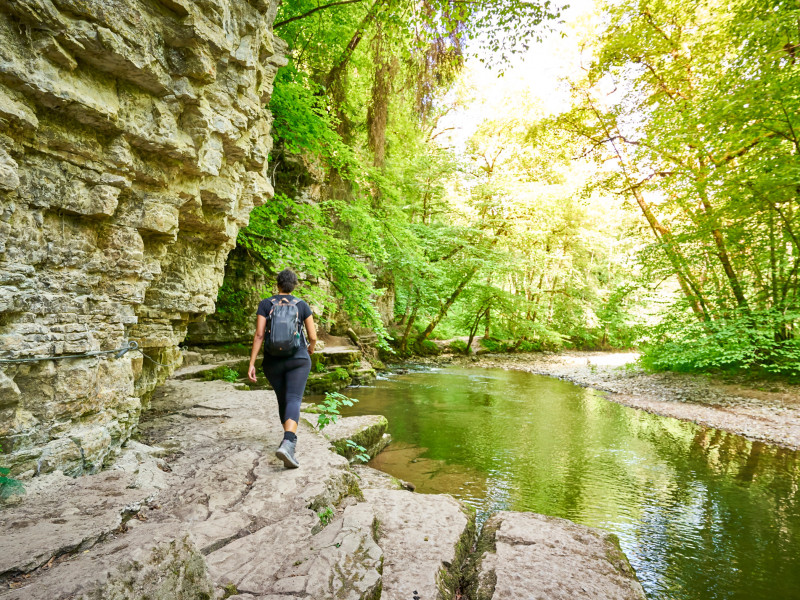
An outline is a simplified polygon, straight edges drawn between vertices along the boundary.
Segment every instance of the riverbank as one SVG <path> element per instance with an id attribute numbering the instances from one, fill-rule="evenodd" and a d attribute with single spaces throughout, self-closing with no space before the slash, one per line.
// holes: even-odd
<path id="1" fill-rule="evenodd" d="M 547 597 L 644 599 L 643 591 L 613 534 L 532 513 L 497 513 L 480 538 L 475 537 L 475 513 L 448 494 L 419 494 L 403 489 L 400 481 L 365 466 L 354 466 L 334 450 L 344 436 L 380 451 L 387 421 L 381 417 L 353 417 L 319 433 L 312 425 L 316 415 L 303 414 L 298 432 L 300 469 L 286 470 L 273 453 L 282 437 L 273 391 L 237 389 L 235 382 L 170 379 L 156 391 L 140 424 L 138 441 L 130 441 L 114 465 L 100 473 L 75 479 L 56 473 L 26 480 L 27 494 L 0 511 L 0 533 L 5 551 L 0 559 L 0 596 L 3 600 L 134 599 L 151 596 L 173 600 L 261 599 L 436 600 Z"/>
<path id="2" fill-rule="evenodd" d="M 741 377 L 722 378 L 717 376 L 671 373 L 649 373 L 637 368 L 634 363 L 638 356 L 634 353 L 566 351 L 561 353 L 533 353 L 498 355 L 492 354 L 474 357 L 444 356 L 420 360 L 427 364 L 454 364 L 518 370 L 558 378 L 606 392 L 609 400 L 656 414 L 694 422 L 793 450 L 800 450 L 800 386 L 769 380 L 756 381 Z"/>

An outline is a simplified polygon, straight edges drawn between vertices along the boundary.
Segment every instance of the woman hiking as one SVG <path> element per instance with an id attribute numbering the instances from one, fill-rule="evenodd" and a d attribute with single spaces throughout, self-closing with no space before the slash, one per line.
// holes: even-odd
<path id="1" fill-rule="evenodd" d="M 257 312 L 257 320 L 247 377 L 253 382 L 257 381 L 255 363 L 260 347 L 264 345 L 263 371 L 277 397 L 280 418 L 284 431 L 284 437 L 275 454 L 287 468 L 296 468 L 300 466 L 295 456 L 300 407 L 304 391 L 311 367 L 310 355 L 314 352 L 317 340 L 316 332 L 311 309 L 307 303 L 291 294 L 298 284 L 297 275 L 288 268 L 278 273 L 277 280 L 278 294 L 260 301 Z M 304 324 L 308 342 L 302 331 Z"/>

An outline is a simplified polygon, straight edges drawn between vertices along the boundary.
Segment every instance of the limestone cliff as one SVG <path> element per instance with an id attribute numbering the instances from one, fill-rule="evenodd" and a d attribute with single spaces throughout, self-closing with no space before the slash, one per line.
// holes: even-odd
<path id="1" fill-rule="evenodd" d="M 273 194 L 267 175 L 271 118 L 266 108 L 277 69 L 285 63 L 281 43 L 271 32 L 278 0 L 0 0 L 0 359 L 73 354 L 118 348 L 134 340 L 164 368 L 131 351 L 119 360 L 110 356 L 0 366 L 0 466 L 11 465 L 16 473 L 61 470 L 73 475 L 96 471 L 129 436 L 151 391 L 179 361 L 177 347 L 191 321 L 212 312 L 227 255 L 253 207 L 266 202 Z"/>

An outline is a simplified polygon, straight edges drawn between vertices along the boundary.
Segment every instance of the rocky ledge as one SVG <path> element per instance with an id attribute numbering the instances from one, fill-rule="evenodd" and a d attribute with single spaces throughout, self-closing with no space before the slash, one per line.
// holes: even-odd
<path id="1" fill-rule="evenodd" d="M 614 591 L 606 597 L 641 598 L 634 574 L 608 536 L 568 522 L 532 515 L 501 514 L 487 525 L 475 551 L 475 516 L 451 496 L 417 494 L 406 490 L 400 481 L 362 465 L 350 465 L 347 459 L 334 452 L 334 445 L 311 425 L 311 414 L 300 425 L 298 453 L 301 469 L 285 470 L 273 453 L 282 436 L 272 391 L 237 391 L 232 383 L 170 379 L 157 393 L 140 427 L 140 441 L 130 441 L 113 469 L 75 479 L 56 473 L 29 480 L 27 494 L 0 512 L 0 532 L 5 546 L 0 562 L 0 598 L 18 600 L 132 598 L 273 600 L 338 598 L 353 599 L 431 600 L 438 598 L 596 597 L 597 590 Z M 385 418 L 341 419 L 331 439 L 345 435 L 383 438 Z M 559 588 L 561 595 L 547 595 Z"/>
<path id="2" fill-rule="evenodd" d="M 267 160 L 272 144 L 269 105 L 277 69 L 287 63 L 281 42 L 271 31 L 279 0 L 0 0 L 0 360 L 95 354 L 86 358 L 0 365 L 0 463 L 17 475 L 61 471 L 74 475 L 96 472 L 108 464 L 135 428 L 153 390 L 180 362 L 179 343 L 183 340 L 189 323 L 213 312 L 227 257 L 253 208 L 271 200 L 273 192 Z M 96 355 L 125 347 L 133 340 L 152 360 L 138 353 Z"/>

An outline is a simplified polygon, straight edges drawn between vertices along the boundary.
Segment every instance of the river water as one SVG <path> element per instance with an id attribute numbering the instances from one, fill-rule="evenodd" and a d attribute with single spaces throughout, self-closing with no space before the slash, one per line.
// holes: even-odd
<path id="1" fill-rule="evenodd" d="M 416 485 L 418 493 L 449 493 L 475 508 L 480 522 L 495 510 L 531 511 L 560 517 L 616 533 L 650 600 L 800 599 L 800 453 L 750 441 L 739 436 L 621 406 L 605 399 L 601 393 L 548 377 L 503 370 L 450 368 L 389 376 L 370 387 L 351 388 L 345 392 L 360 402 L 344 414 L 384 414 L 394 442 L 369 464 Z"/>

